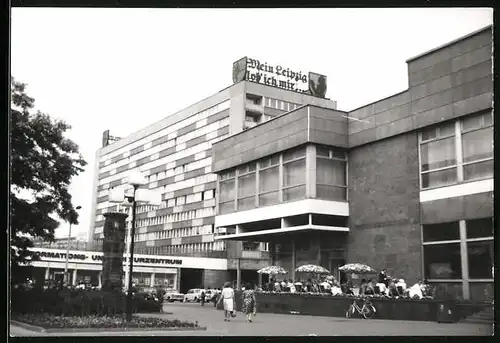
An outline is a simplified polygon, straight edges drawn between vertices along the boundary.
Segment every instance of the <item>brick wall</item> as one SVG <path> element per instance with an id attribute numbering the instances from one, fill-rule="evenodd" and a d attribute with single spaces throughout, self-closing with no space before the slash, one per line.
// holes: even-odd
<path id="1" fill-rule="evenodd" d="M 421 278 L 421 241 L 418 166 L 417 132 L 411 132 L 352 149 L 349 153 L 348 169 L 349 185 L 349 203 L 350 209 L 349 224 L 350 232 L 348 237 L 347 258 L 348 263 L 356 262 L 365 263 L 377 269 L 387 268 L 389 275 L 405 278 L 409 284 Z"/>

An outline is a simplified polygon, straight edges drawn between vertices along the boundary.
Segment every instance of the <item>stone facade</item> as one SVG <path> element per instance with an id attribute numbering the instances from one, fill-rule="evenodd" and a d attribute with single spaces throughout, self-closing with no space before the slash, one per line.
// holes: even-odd
<path id="1" fill-rule="evenodd" d="M 123 213 L 106 213 L 105 218 L 103 248 L 102 281 L 102 289 L 109 291 L 120 291 L 123 287 L 123 259 L 125 244 L 126 222 L 127 215 Z"/>

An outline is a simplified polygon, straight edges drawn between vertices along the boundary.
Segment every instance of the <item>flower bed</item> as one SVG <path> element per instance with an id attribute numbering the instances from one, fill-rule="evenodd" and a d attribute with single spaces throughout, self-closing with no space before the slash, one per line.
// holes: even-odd
<path id="1" fill-rule="evenodd" d="M 176 320 L 172 320 L 150 317 L 143 317 L 133 316 L 131 323 L 126 321 L 125 316 L 97 316 L 93 315 L 84 317 L 64 316 L 57 316 L 49 314 L 25 314 L 13 316 L 13 319 L 23 323 L 41 327 L 48 329 L 59 328 L 59 329 L 66 328 L 138 328 L 190 328 L 194 329 L 199 328 L 198 323 Z"/>

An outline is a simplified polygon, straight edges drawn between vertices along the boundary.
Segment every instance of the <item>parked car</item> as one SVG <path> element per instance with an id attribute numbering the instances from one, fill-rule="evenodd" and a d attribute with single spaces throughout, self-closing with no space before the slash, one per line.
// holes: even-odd
<path id="1" fill-rule="evenodd" d="M 199 302 L 201 298 L 201 294 L 204 290 L 205 294 L 207 292 L 203 289 L 190 289 L 186 294 L 184 297 L 184 302 Z"/>
<path id="2" fill-rule="evenodd" d="M 221 291 L 214 289 L 209 289 L 204 293 L 206 294 L 205 299 L 206 302 L 211 302 L 214 295 L 215 294 L 217 295 L 222 292 Z"/>
<path id="3" fill-rule="evenodd" d="M 185 295 L 179 292 L 178 292 L 174 289 L 166 289 L 164 297 L 165 301 L 170 302 L 180 301 L 180 302 L 184 301 Z"/>

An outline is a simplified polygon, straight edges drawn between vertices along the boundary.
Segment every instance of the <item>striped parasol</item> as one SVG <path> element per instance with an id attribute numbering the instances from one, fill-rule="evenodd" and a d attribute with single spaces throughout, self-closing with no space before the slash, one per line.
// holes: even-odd
<path id="1" fill-rule="evenodd" d="M 283 268 L 279 266 L 267 266 L 257 271 L 257 273 L 262 274 L 276 275 L 279 274 L 287 274 L 287 271 Z"/>

